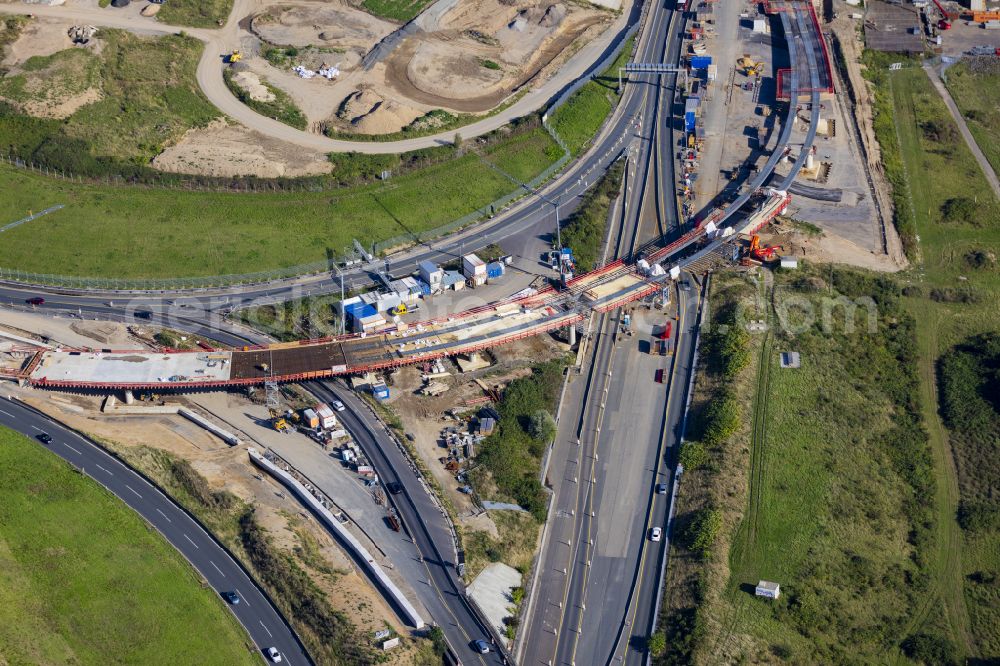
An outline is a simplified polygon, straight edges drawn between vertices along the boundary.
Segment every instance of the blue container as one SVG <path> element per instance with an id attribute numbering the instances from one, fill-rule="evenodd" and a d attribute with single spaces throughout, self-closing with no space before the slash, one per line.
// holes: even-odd
<path id="1" fill-rule="evenodd" d="M 486 270 L 488 279 L 494 279 L 502 277 L 504 273 L 504 265 L 498 261 L 493 263 L 487 264 Z"/>
<path id="2" fill-rule="evenodd" d="M 376 399 L 380 401 L 387 400 L 390 396 L 390 392 L 388 388 L 385 384 L 377 384 L 372 387 L 373 394 Z"/>
<path id="3" fill-rule="evenodd" d="M 690 65 L 692 69 L 707 69 L 708 66 L 712 64 L 712 56 L 693 56 L 690 60 Z"/>
<path id="4" fill-rule="evenodd" d="M 685 115 L 685 130 L 692 133 L 695 129 L 696 123 L 696 118 L 694 112 L 687 112 Z"/>

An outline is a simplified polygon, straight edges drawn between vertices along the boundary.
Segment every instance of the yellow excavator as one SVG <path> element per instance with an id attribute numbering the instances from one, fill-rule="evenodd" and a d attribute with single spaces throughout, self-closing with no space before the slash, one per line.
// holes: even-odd
<path id="1" fill-rule="evenodd" d="M 230 64 L 234 64 L 241 61 L 243 56 L 240 50 L 233 50 L 228 56 L 226 61 Z"/>
<path id="2" fill-rule="evenodd" d="M 749 54 L 745 54 L 737 60 L 737 65 L 741 72 L 748 77 L 753 76 L 761 76 L 764 66 L 764 61 L 755 61 Z"/>

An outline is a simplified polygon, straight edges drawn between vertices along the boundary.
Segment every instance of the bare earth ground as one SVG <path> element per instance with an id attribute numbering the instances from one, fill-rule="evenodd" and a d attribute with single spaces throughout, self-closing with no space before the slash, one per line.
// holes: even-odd
<path id="1" fill-rule="evenodd" d="M 13 311 L 3 308 L 0 312 L 0 330 L 5 330 L 22 337 L 46 338 L 50 344 L 73 347 L 104 346 L 109 344 L 119 348 L 135 348 L 139 346 L 135 338 L 129 335 L 127 328 L 124 324 L 102 321 L 85 321 L 75 318 L 60 318 L 28 312 Z"/>
<path id="2" fill-rule="evenodd" d="M 307 117 L 314 130 L 322 123 L 331 123 L 340 130 L 372 134 L 395 132 L 433 108 L 478 113 L 494 108 L 527 81 L 547 78 L 559 58 L 578 40 L 606 28 L 611 18 L 607 12 L 574 4 L 529 1 L 509 4 L 493 0 L 461 0 L 425 31 L 406 38 L 385 60 L 365 71 L 360 60 L 376 44 L 396 29 L 395 25 L 341 2 L 283 4 L 271 7 L 242 22 L 250 30 L 240 32 L 249 57 L 243 61 L 249 69 L 288 93 Z M 303 79 L 286 67 L 278 69 L 259 55 L 267 45 L 261 42 L 293 46 L 302 50 L 291 62 L 316 70 L 323 64 L 338 66 L 342 75 L 332 82 L 321 77 Z M 345 113 L 337 114 L 344 102 L 351 102 Z M 485 61 L 495 62 L 501 69 L 484 66 Z"/>
<path id="3" fill-rule="evenodd" d="M 182 173 L 195 173 L 225 177 L 252 175 L 260 177 L 293 177 L 329 173 L 332 167 L 325 154 L 295 146 L 263 135 L 240 125 L 231 125 L 220 119 L 205 128 L 189 130 L 176 145 L 168 147 L 153 160 L 152 166 L 164 171 Z"/>
<path id="4" fill-rule="evenodd" d="M 295 549 L 302 546 L 303 538 L 297 532 L 305 532 L 307 540 L 316 544 L 325 566 L 336 573 L 332 576 L 313 573 L 312 578 L 324 592 L 332 605 L 346 614 L 361 631 L 370 632 L 390 626 L 398 626 L 397 621 L 382 599 L 354 569 L 350 560 L 323 528 L 270 479 L 257 479 L 259 472 L 250 463 L 244 447 L 231 447 L 185 419 L 175 415 L 151 416 L 107 417 L 98 413 L 102 398 L 34 391 L 29 389 L 20 392 L 26 402 L 74 428 L 113 443 L 113 448 L 127 450 L 142 446 L 151 446 L 188 460 L 208 481 L 213 490 L 225 489 L 255 506 L 258 519 L 281 549 L 294 557 Z M 410 650 L 397 650 L 390 653 L 390 664 L 410 663 Z"/>
<path id="5" fill-rule="evenodd" d="M 528 358 L 535 362 L 551 358 L 561 353 L 563 346 L 548 336 L 536 336 L 490 351 L 496 362 L 488 368 L 470 373 L 461 373 L 455 364 L 446 364 L 446 370 L 452 373 L 451 377 L 433 380 L 448 384 L 451 389 L 435 397 L 418 394 L 417 390 L 423 385 L 421 370 L 417 367 L 402 368 L 393 374 L 392 398 L 389 402 L 392 409 L 401 420 L 407 433 L 413 436 L 413 445 L 425 465 L 443 489 L 445 498 L 455 509 L 459 526 L 465 530 L 486 531 L 494 537 L 499 536 L 496 526 L 488 514 L 474 504 L 471 497 L 458 491 L 461 485 L 438 459 L 447 455 L 447 450 L 441 446 L 442 429 L 451 426 L 458 428 L 459 432 L 466 432 L 465 422 L 446 415 L 451 409 L 463 409 L 463 402 L 483 396 L 482 388 L 471 379 L 476 376 L 489 386 L 504 386 L 514 379 L 531 373 L 525 363 Z M 493 403 L 485 403 L 467 409 L 461 416 L 473 417 L 482 407 Z"/>

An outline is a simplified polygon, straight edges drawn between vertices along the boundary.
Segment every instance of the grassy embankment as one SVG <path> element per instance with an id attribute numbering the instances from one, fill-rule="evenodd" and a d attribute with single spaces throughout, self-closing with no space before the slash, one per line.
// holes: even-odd
<path id="1" fill-rule="evenodd" d="M 224 81 L 231 92 L 244 104 L 261 115 L 272 118 L 297 129 L 304 130 L 308 124 L 307 118 L 295 104 L 290 95 L 261 78 L 260 82 L 274 98 L 269 101 L 257 100 L 234 80 L 232 70 L 226 67 L 223 71 Z"/>
<path id="2" fill-rule="evenodd" d="M 89 51 L 69 49 L 49 56 L 37 56 L 25 61 L 23 73 L 0 78 L 0 96 L 9 105 L 0 105 L 0 149 L 68 172 L 101 175 L 115 172 L 114 162 L 145 164 L 190 128 L 204 126 L 221 114 L 201 93 L 195 80 L 195 71 L 203 46 L 200 41 L 187 36 L 173 35 L 154 38 L 140 37 L 124 31 L 104 29 L 99 34 L 104 46 L 98 56 Z M 31 103 L 43 103 L 50 107 L 68 101 L 89 88 L 99 100 L 82 105 L 62 120 L 31 118 L 21 115 L 16 111 Z"/>
<path id="3" fill-rule="evenodd" d="M 620 97 L 617 90 L 619 68 L 624 66 L 631 54 L 634 40 L 629 38 L 624 44 L 620 53 L 611 65 L 572 95 L 569 100 L 552 114 L 549 123 L 566 144 L 573 155 L 579 155 L 590 143 L 606 118 L 616 106 Z"/>
<path id="4" fill-rule="evenodd" d="M 364 0 L 361 5 L 370 13 L 376 16 L 403 23 L 410 21 L 418 15 L 426 6 L 430 4 L 432 0 Z"/>
<path id="5" fill-rule="evenodd" d="M 946 84 L 953 98 L 966 120 L 967 124 L 977 143 L 996 172 L 1000 173 L 1000 61 L 995 57 L 990 56 L 976 59 L 973 64 L 963 61 L 946 70 Z"/>
<path id="6" fill-rule="evenodd" d="M 172 25 L 209 28 L 217 28 L 224 25 L 232 9 L 233 0 L 170 0 L 162 5 L 157 15 L 157 19 L 161 22 Z"/>
<path id="7" fill-rule="evenodd" d="M 921 70 L 905 70 L 891 74 L 891 87 L 896 113 L 896 122 L 909 181 L 922 260 L 907 307 L 916 316 L 924 418 L 931 438 L 940 490 L 936 502 L 939 530 L 934 568 L 934 596 L 916 616 L 922 620 L 943 604 L 945 620 L 959 655 L 994 658 L 1000 649 L 1000 626 L 996 614 L 997 586 L 979 573 L 1000 571 L 1000 528 L 961 529 L 955 518 L 961 500 L 976 492 L 974 477 L 957 473 L 955 466 L 989 464 L 969 457 L 968 443 L 974 435 L 985 436 L 987 431 L 951 432 L 940 419 L 938 374 L 942 357 L 955 347 L 976 336 L 1000 331 L 1000 273 L 996 261 L 1000 250 L 1000 205 L 994 199 L 976 162 L 962 140 L 946 108 Z M 976 94 L 959 87 L 952 91 L 960 108 L 970 108 L 966 95 Z M 984 143 L 977 137 L 984 152 L 996 151 L 995 137 Z"/>
<path id="8" fill-rule="evenodd" d="M 39 273 L 136 278 L 214 275 L 260 271 L 323 260 L 328 250 L 340 253 L 356 238 L 367 244 L 404 234 L 422 232 L 443 225 L 512 191 L 512 182 L 480 160 L 476 152 L 519 180 L 528 181 L 555 161 L 561 153 L 551 139 L 534 120 L 494 134 L 485 145 L 471 140 L 458 158 L 447 147 L 400 156 L 333 155 L 334 173 L 329 177 L 247 183 L 256 186 L 307 188 L 311 191 L 290 193 L 248 193 L 200 192 L 122 187 L 57 180 L 0 165 L 0 219 L 14 220 L 59 202 L 67 208 L 6 233 L 0 252 L 1 266 Z M 216 113 L 193 87 L 197 42 L 179 37 L 164 38 L 169 48 L 157 50 L 157 42 L 110 31 L 104 54 L 118 50 L 114 63 L 98 67 L 104 100 L 80 108 L 64 122 L 27 117 L 10 108 L 0 110 L 0 148 L 53 169 L 103 179 L 118 173 L 139 181 L 181 183 L 182 177 L 155 172 L 146 165 L 149 159 L 191 125 L 207 122 Z M 568 133 L 570 148 L 579 152 L 612 108 L 605 77 L 588 85 L 555 113 L 552 121 Z M 104 122 L 110 114 L 90 108 L 124 103 L 129 110 L 114 122 Z M 385 169 L 395 174 L 387 183 L 375 179 Z M 95 141 L 91 148 L 76 136 L 89 136 L 93 130 Z M 208 178 L 194 179 L 210 185 L 230 184 Z M 50 63 L 76 58 L 56 54 Z M 48 249 L 44 255 L 35 251 L 40 244 Z M 129 233 L 141 224 L 144 234 Z M 97 117 L 104 126 L 91 127 Z M 175 98 L 188 103 L 166 104 Z"/>
<path id="9" fill-rule="evenodd" d="M 101 439 L 106 447 L 115 451 L 130 465 L 141 470 L 202 521 L 248 568 L 268 592 L 305 642 L 310 654 L 318 664 L 370 664 L 379 662 L 378 656 L 368 641 L 354 626 L 346 615 L 331 605 L 316 581 L 335 574 L 315 554 L 317 548 L 300 534 L 293 552 L 277 545 L 257 520 L 253 507 L 229 492 L 212 490 L 207 481 L 188 462 L 162 450 L 150 447 L 127 447 Z"/>
<path id="10" fill-rule="evenodd" d="M 605 239 L 609 213 L 613 202 L 620 194 L 624 168 L 623 162 L 619 161 L 610 168 L 587 194 L 577 210 L 568 218 L 562 231 L 563 246 L 572 248 L 579 272 L 586 272 L 594 269 L 600 260 L 601 250 Z"/>
<path id="11" fill-rule="evenodd" d="M 844 270 L 812 271 L 807 267 L 797 274 L 776 276 L 778 312 L 791 312 L 791 327 L 779 326 L 771 304 L 772 294 L 737 276 L 718 276 L 712 292 L 714 323 L 729 326 L 725 334 L 718 328 L 705 334 L 705 359 L 697 380 L 692 439 L 681 456 L 686 465 L 676 526 L 680 550 L 674 554 L 668 581 L 666 663 L 715 663 L 745 660 L 796 663 L 883 662 L 888 646 L 897 646 L 910 634 L 911 610 L 921 604 L 929 588 L 934 483 L 930 451 L 920 423 L 914 321 L 904 308 L 901 287 L 893 281 Z M 852 331 L 846 326 L 843 306 L 834 311 L 827 331 L 821 315 L 823 298 L 874 298 L 877 314 L 875 331 L 867 329 L 868 310 L 861 306 Z M 761 579 L 782 583 L 782 599 L 772 603 L 753 597 L 753 586 Z M 766 334 L 751 336 L 738 328 L 739 323 L 763 317 L 776 327 Z M 809 303 L 817 315 L 809 325 L 785 305 L 792 298 Z M 778 351 L 799 350 L 803 366 L 796 370 L 778 368 Z"/>
<path id="12" fill-rule="evenodd" d="M 0 593 L 0 652 L 8 663 L 158 663 L 251 664 L 260 662 L 254 647 L 222 600 L 206 586 L 180 554 L 130 509 L 94 482 L 23 436 L 0 427 Z"/>

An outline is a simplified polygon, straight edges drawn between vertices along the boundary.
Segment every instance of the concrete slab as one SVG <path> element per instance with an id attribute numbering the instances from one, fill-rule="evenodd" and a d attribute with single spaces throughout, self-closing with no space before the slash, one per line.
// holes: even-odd
<path id="1" fill-rule="evenodd" d="M 166 384 L 180 382 L 204 382 L 225 381 L 230 378 L 230 354 L 226 352 L 199 353 L 157 354 L 137 352 L 107 353 L 49 352 L 32 374 L 32 379 L 45 379 L 57 381 L 157 384 Z"/>
<path id="2" fill-rule="evenodd" d="M 522 586 L 522 576 L 517 570 L 503 563 L 493 563 L 485 568 L 474 580 L 468 588 L 468 592 L 484 612 L 492 626 L 503 636 L 505 632 L 504 618 L 510 616 L 513 603 L 511 592 L 512 588 Z"/>

